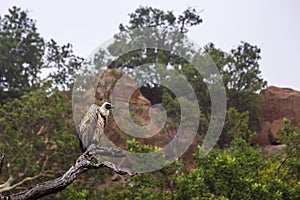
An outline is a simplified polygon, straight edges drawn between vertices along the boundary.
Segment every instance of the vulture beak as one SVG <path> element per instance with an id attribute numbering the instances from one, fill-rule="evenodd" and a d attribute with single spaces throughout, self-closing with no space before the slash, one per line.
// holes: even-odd
<path id="1" fill-rule="evenodd" d="M 115 107 L 109 103 L 105 103 L 105 105 L 104 103 L 105 109 L 109 110 Z"/>

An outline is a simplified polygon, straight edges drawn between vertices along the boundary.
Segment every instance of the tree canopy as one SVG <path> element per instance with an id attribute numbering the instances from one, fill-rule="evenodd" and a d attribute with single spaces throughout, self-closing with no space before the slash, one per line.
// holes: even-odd
<path id="1" fill-rule="evenodd" d="M 250 119 L 249 122 L 251 124 L 250 129 L 258 131 L 260 128 L 260 110 L 258 93 L 265 88 L 266 82 L 261 76 L 261 72 L 259 68 L 260 50 L 257 46 L 243 42 L 229 52 L 225 52 L 217 48 L 212 42 L 203 47 L 198 47 L 187 38 L 187 34 L 190 29 L 196 26 L 201 26 L 202 20 L 195 8 L 188 8 L 176 17 L 172 11 L 165 11 L 149 7 L 140 7 L 133 12 L 129 14 L 129 21 L 128 25 L 120 24 L 119 28 L 120 32 L 114 36 L 114 41 L 105 49 L 100 49 L 99 53 L 95 55 L 95 65 L 99 68 L 103 67 L 116 68 L 120 69 L 134 77 L 140 88 L 144 96 L 148 98 L 153 104 L 163 104 L 169 114 L 174 120 L 180 116 L 180 108 L 178 102 L 178 97 L 161 83 L 165 80 L 171 79 L 170 73 L 170 69 L 175 70 L 184 76 L 192 86 L 197 96 L 202 114 L 201 115 L 199 134 L 203 134 L 206 132 L 211 115 L 211 99 L 208 87 L 215 77 L 207 68 L 206 57 L 208 54 L 217 67 L 221 75 L 227 94 L 227 106 L 236 108 L 241 112 L 248 111 Z M 201 71 L 196 70 L 192 63 L 200 63 Z M 173 77 L 172 84 L 180 84 Z M 108 61 L 103 63 L 103 59 Z"/>
<path id="2" fill-rule="evenodd" d="M 9 14 L 0 17 L 0 98 L 2 102 L 7 98 L 13 97 L 11 98 L 19 97 L 27 92 L 35 89 L 40 86 L 41 79 L 41 73 L 46 69 L 51 69 L 51 72 L 46 79 L 50 79 L 55 84 L 59 84 L 65 87 L 72 82 L 70 80 L 75 73 L 76 69 L 80 66 L 82 59 L 76 56 L 72 52 L 72 48 L 71 43 L 60 47 L 54 40 L 46 41 L 39 33 L 35 21 L 29 17 L 27 12 L 18 7 L 9 8 Z"/>

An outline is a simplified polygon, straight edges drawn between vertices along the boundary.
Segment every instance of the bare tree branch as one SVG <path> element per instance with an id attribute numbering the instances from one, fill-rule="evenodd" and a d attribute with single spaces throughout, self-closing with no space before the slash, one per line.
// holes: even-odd
<path id="1" fill-rule="evenodd" d="M 125 174 L 134 175 L 133 173 L 127 170 L 120 168 L 114 164 L 108 161 L 106 161 L 95 163 L 92 161 L 96 154 L 99 154 L 107 156 L 118 157 L 125 157 L 125 155 L 121 153 L 121 151 L 117 149 L 113 148 L 108 148 L 94 146 L 80 156 L 72 167 L 60 177 L 37 185 L 25 191 L 19 193 L 4 197 L 0 197 L 0 199 L 5 199 L 16 200 L 14 199 L 22 200 L 37 199 L 50 194 L 56 193 L 66 188 L 70 184 L 81 174 L 91 169 L 96 169 L 105 167 L 110 169 L 121 175 Z"/>
<path id="2" fill-rule="evenodd" d="M 6 182 L 0 185 L 0 193 L 2 193 L 13 189 L 21 185 L 25 182 L 27 181 L 31 181 L 36 179 L 40 177 L 47 176 L 49 175 L 49 172 L 53 172 L 51 170 L 47 170 L 47 171 L 44 170 L 47 164 L 49 156 L 45 155 L 47 156 L 46 157 L 43 163 L 41 170 L 41 172 L 37 175 L 31 177 L 27 177 L 16 183 L 12 185 L 12 184 L 15 179 L 13 176 L 10 176 Z M 51 156 L 55 154 L 54 152 L 50 157 Z M 38 164 L 40 161 L 39 159 Z"/>
<path id="3" fill-rule="evenodd" d="M 13 181 L 15 179 L 11 176 L 9 176 L 8 180 L 4 183 L 0 185 L 0 192 L 3 192 L 2 189 L 3 188 L 9 187 Z"/>
<path id="4" fill-rule="evenodd" d="M 8 191 L 17 187 L 23 184 L 24 182 L 33 180 L 42 176 L 42 174 L 37 175 L 32 177 L 27 177 L 17 183 L 16 183 L 13 185 L 11 185 L 14 179 L 11 175 L 9 178 L 4 184 L 0 185 L 0 193 L 7 191 Z"/>
<path id="5" fill-rule="evenodd" d="M 3 164 L 3 161 L 5 157 L 5 155 L 3 151 L 0 156 L 0 175 L 1 173 L 2 168 Z"/>

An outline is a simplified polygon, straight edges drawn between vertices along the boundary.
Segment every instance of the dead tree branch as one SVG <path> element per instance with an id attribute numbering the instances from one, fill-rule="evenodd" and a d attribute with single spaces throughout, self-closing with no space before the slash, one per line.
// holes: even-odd
<path id="1" fill-rule="evenodd" d="M 11 196 L 0 197 L 0 199 L 21 200 L 37 199 L 50 194 L 56 193 L 66 188 L 70 184 L 81 174 L 91 169 L 96 169 L 105 167 L 110 169 L 121 175 L 126 174 L 133 175 L 133 173 L 127 170 L 122 169 L 117 166 L 109 161 L 97 162 L 92 161 L 95 157 L 95 153 L 107 156 L 120 157 L 124 157 L 126 156 L 120 152 L 122 151 L 112 148 L 98 147 L 94 146 L 94 147 L 90 149 L 79 157 L 71 168 L 60 177 L 37 185 L 25 191 L 15 194 L 9 195 Z"/>
<path id="2" fill-rule="evenodd" d="M 1 173 L 2 168 L 3 164 L 3 161 L 5 157 L 5 155 L 3 151 L 0 156 L 0 175 Z"/>
<path id="3" fill-rule="evenodd" d="M 0 185 L 0 193 L 7 191 L 8 191 L 17 187 L 21 185 L 25 182 L 27 181 L 31 181 L 38 178 L 42 176 L 42 174 L 37 175 L 32 177 L 27 177 L 17 183 L 16 183 L 12 185 L 11 185 L 14 179 L 11 175 L 9 178 L 4 184 Z"/>
<path id="4" fill-rule="evenodd" d="M 9 176 L 8 180 L 4 183 L 0 185 L 0 193 L 2 193 L 13 189 L 19 186 L 28 181 L 31 181 L 41 177 L 49 175 L 48 173 L 52 170 L 45 171 L 45 168 L 48 162 L 49 155 L 48 157 L 47 155 L 44 161 L 42 166 L 41 171 L 40 173 L 36 175 L 31 177 L 27 177 L 18 182 L 14 184 L 13 185 L 13 181 L 16 179 L 12 176 Z M 54 152 L 51 156 L 55 154 Z M 40 161 L 41 160 L 37 161 L 40 162 Z"/>

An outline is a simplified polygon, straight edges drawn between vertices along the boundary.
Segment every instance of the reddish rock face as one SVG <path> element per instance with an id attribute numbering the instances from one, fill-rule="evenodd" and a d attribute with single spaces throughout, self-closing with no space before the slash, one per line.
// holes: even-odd
<path id="1" fill-rule="evenodd" d="M 99 105 L 103 104 L 106 101 L 108 101 L 112 91 L 117 81 L 121 78 L 122 74 L 122 72 L 121 71 L 113 70 L 107 70 L 100 76 L 99 80 L 95 95 L 96 101 Z M 123 88 L 127 89 L 123 91 L 119 91 L 117 92 L 122 92 L 125 94 L 123 95 L 121 94 L 118 96 L 123 97 L 121 96 L 127 97 L 126 94 L 126 90 L 130 90 L 136 88 L 131 96 L 130 101 L 130 103 L 134 104 L 138 104 L 147 106 L 151 106 L 151 102 L 143 96 L 137 85 L 135 81 L 127 75 L 125 75 L 122 77 L 122 81 L 124 84 Z M 118 99 L 125 102 L 128 103 L 126 98 L 122 99 Z"/>
<path id="2" fill-rule="evenodd" d="M 95 100 L 98 105 L 102 105 L 106 101 L 111 101 L 110 97 L 115 89 L 118 95 L 117 100 L 118 98 L 118 104 L 124 104 L 129 107 L 133 114 L 133 118 L 139 119 L 139 122 L 144 125 L 149 123 L 150 119 L 149 114 L 149 110 L 151 106 L 151 102 L 143 96 L 136 82 L 129 76 L 125 74 L 119 70 L 112 70 L 108 69 L 99 77 L 97 86 L 95 94 Z M 123 147 L 126 143 L 127 137 L 112 119 L 113 118 L 109 117 L 108 124 L 110 125 L 106 127 L 105 133 L 114 143 Z M 135 91 L 131 95 L 128 102 L 128 91 Z M 115 88 L 116 84 L 120 84 L 121 81 L 121 89 Z M 114 106 L 118 107 L 117 105 Z"/>
<path id="3" fill-rule="evenodd" d="M 261 93 L 262 100 L 261 105 L 263 121 L 262 126 L 262 130 L 256 139 L 256 143 L 262 146 L 276 143 L 278 137 L 277 133 L 282 127 L 282 118 L 288 118 L 291 122 L 291 124 L 296 126 L 300 128 L 300 92 L 287 88 L 280 88 L 273 86 L 271 86 Z"/>
<path id="4" fill-rule="evenodd" d="M 271 121 L 277 120 L 282 118 L 285 117 L 291 120 L 291 123 L 296 126 L 300 127 L 300 92 L 291 89 L 285 88 L 280 88 L 272 86 L 268 88 L 262 93 L 262 106 L 263 116 L 266 120 Z"/>

